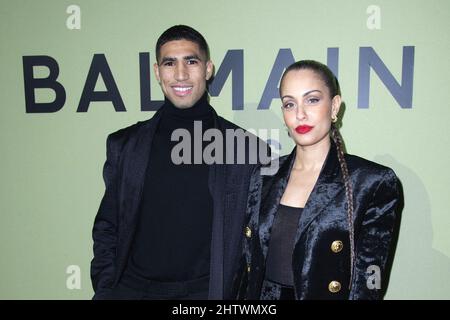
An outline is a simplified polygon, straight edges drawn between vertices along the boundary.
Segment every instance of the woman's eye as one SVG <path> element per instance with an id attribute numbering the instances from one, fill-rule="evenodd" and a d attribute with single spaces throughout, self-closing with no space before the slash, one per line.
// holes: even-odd
<path id="1" fill-rule="evenodd" d="M 308 98 L 307 101 L 308 104 L 315 104 L 319 102 L 320 100 L 317 98 Z"/>
<path id="2" fill-rule="evenodd" d="M 283 105 L 283 109 L 284 109 L 288 110 L 293 108 L 294 106 L 294 104 L 289 102 L 284 104 Z"/>

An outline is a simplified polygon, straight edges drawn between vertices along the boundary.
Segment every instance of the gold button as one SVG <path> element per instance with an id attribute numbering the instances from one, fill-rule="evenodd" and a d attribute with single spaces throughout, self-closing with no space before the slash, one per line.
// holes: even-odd
<path id="1" fill-rule="evenodd" d="M 251 268 L 249 264 L 247 266 L 247 272 L 250 272 Z"/>
<path id="2" fill-rule="evenodd" d="M 329 284 L 328 288 L 330 292 L 335 293 L 339 292 L 341 290 L 341 286 L 340 282 L 336 281 L 331 281 Z"/>
<path id="3" fill-rule="evenodd" d="M 245 229 L 245 235 L 247 238 L 251 238 L 251 233 L 252 235 L 251 229 L 247 226 Z"/>
<path id="4" fill-rule="evenodd" d="M 340 252 L 343 248 L 343 242 L 339 240 L 336 240 L 332 242 L 331 246 L 331 250 L 335 253 L 336 253 Z"/>

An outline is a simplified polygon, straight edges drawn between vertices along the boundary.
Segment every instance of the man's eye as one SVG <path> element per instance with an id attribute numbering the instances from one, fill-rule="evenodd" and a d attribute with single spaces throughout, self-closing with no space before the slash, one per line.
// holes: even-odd
<path id="1" fill-rule="evenodd" d="M 197 64 L 198 63 L 197 60 L 188 60 L 187 63 L 189 65 Z"/>
<path id="2" fill-rule="evenodd" d="M 163 64 L 165 66 L 173 66 L 174 63 L 172 61 L 168 61 Z"/>

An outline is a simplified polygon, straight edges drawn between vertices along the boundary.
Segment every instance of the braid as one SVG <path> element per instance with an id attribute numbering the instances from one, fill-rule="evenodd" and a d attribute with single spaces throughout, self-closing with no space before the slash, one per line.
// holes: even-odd
<path id="1" fill-rule="evenodd" d="M 354 241 L 353 213 L 354 209 L 353 206 L 353 195 L 352 188 L 349 176 L 348 168 L 344 157 L 343 144 L 341 136 L 336 126 L 332 122 L 331 129 L 331 134 L 332 138 L 336 145 L 337 153 L 343 177 L 347 202 L 347 216 L 349 229 L 350 245 L 350 278 L 349 289 L 351 289 L 353 274 L 355 254 Z"/>

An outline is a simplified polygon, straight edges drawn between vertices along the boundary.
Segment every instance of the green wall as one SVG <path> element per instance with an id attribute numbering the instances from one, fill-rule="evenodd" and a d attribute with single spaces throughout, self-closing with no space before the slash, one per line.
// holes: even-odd
<path id="1" fill-rule="evenodd" d="M 101 170 L 105 159 L 105 140 L 108 133 L 152 116 L 153 112 L 140 111 L 139 52 L 149 52 L 153 63 L 155 42 L 162 31 L 174 24 L 188 24 L 202 32 L 209 42 L 212 58 L 218 68 L 229 49 L 244 49 L 244 111 L 232 111 L 231 76 L 219 96 L 211 98 L 211 103 L 221 115 L 247 128 L 281 128 L 282 153 L 288 153 L 292 145 L 284 130 L 278 101 L 274 100 L 269 110 L 256 110 L 279 48 L 290 48 L 296 60 L 308 58 L 327 62 L 327 48 L 339 47 L 339 77 L 346 106 L 341 130 L 349 152 L 392 167 L 402 181 L 405 197 L 400 236 L 386 299 L 450 299 L 446 285 L 450 276 L 450 224 L 448 187 L 450 180 L 450 172 L 446 169 L 450 159 L 448 126 L 450 122 L 449 53 L 450 2 L 446 0 L 426 1 L 417 0 L 277 1 L 220 1 L 202 0 L 190 2 L 176 0 L 128 1 L 49 1 L 12 1 L 0 0 L 1 65 L 0 86 L 2 101 L 0 111 L 0 144 L 2 151 L 0 159 L 0 299 L 89 299 L 93 293 L 89 278 L 89 270 L 92 251 L 91 229 L 104 189 Z M 412 108 L 401 108 L 375 72 L 371 72 L 369 109 L 357 108 L 359 47 L 372 47 L 400 83 L 402 68 L 402 50 L 404 46 L 415 46 L 413 99 Z M 26 113 L 22 56 L 49 55 L 58 62 L 60 72 L 58 80 L 64 86 L 67 97 L 63 109 L 53 113 Z M 105 54 L 127 111 L 117 113 L 110 102 L 92 102 L 87 113 L 76 112 L 94 53 Z M 65 22 L 71 15 L 65 11 L 73 3 L 81 8 L 81 29 L 69 30 Z M 81 289 L 68 289 L 67 266 L 78 265 L 81 273 Z M 380 8 L 379 29 L 368 29 L 367 22 L 372 16 L 365 11 L 372 4 Z M 36 99 L 41 102 L 54 100 L 54 92 L 39 88 Z M 162 96 L 152 73 L 152 97 L 160 100 Z M 35 76 L 45 77 L 48 73 L 45 68 L 36 68 Z M 105 89 L 101 78 L 95 90 Z"/>

